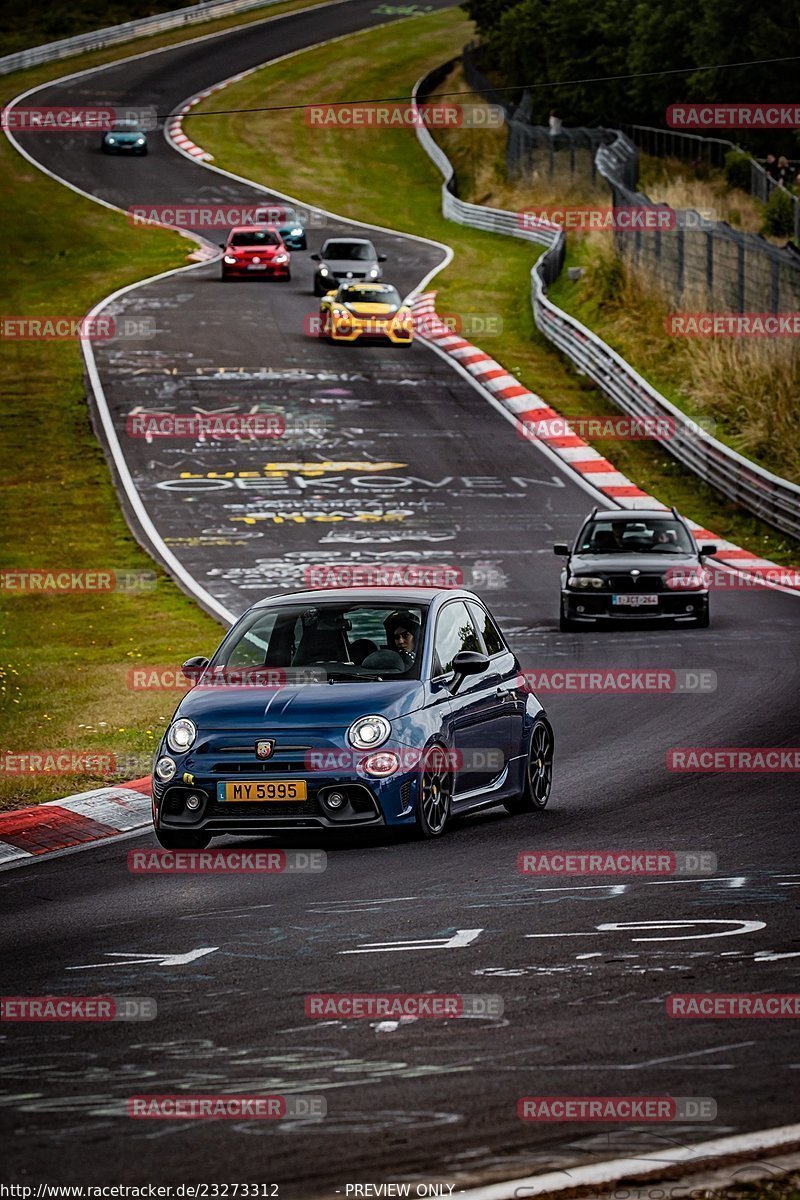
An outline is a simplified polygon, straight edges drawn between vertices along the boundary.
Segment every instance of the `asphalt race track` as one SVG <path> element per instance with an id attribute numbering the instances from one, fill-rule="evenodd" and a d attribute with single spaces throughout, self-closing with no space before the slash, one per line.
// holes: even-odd
<path id="1" fill-rule="evenodd" d="M 798 599 L 773 590 L 715 593 L 711 629 L 559 634 L 558 569 L 551 542 L 569 538 L 594 500 L 429 350 L 330 346 L 304 333 L 304 319 L 316 311 L 306 253 L 295 252 L 291 284 L 222 283 L 212 262 L 128 292 L 113 312 L 155 318 L 155 336 L 95 347 L 101 379 L 131 475 L 166 545 L 204 589 L 236 615 L 262 595 L 303 586 L 307 566 L 360 560 L 454 565 L 490 604 L 525 667 L 680 668 L 716 671 L 717 689 L 709 694 L 543 696 L 557 735 L 554 795 L 544 815 L 510 818 L 501 810 L 457 825 L 438 843 L 355 837 L 327 843 L 327 871 L 301 876 L 135 876 L 126 868 L 127 851 L 156 844 L 149 833 L 0 873 L 5 994 L 152 995 L 159 1007 L 153 1023 L 14 1025 L 4 1033 L 2 1112 L 6 1174 L 15 1182 L 276 1182 L 281 1196 L 331 1196 L 348 1184 L 394 1180 L 471 1185 L 798 1121 L 798 1057 L 788 1020 L 679 1021 L 665 1015 L 669 992 L 790 992 L 798 964 L 796 776 L 784 774 L 677 774 L 666 771 L 666 751 L 673 746 L 775 747 L 790 744 L 798 713 Z M 35 103 L 67 105 L 111 100 L 171 111 L 194 93 L 238 71 L 318 41 L 382 22 L 374 0 L 348 2 L 141 58 L 39 91 Z M 39 134 L 19 139 L 46 168 L 112 204 L 253 201 L 260 193 L 189 162 L 154 133 L 147 159 L 106 158 L 84 140 Z M 667 879 L 523 878 L 515 866 L 521 849 L 708 850 L 718 857 L 716 875 Z M 645 1126 L 523 1124 L 516 1116 L 518 1098 L 531 1094 L 711 1097 L 717 1119 Z M 466 992 L 503 997 L 504 1016 L 400 1022 L 311 1021 L 303 1013 L 306 992 Z M 126 1118 L 125 1101 L 132 1094 L 260 1092 L 325 1096 L 324 1120 L 139 1122 Z M 151 443 L 125 434 L 132 411 L 250 411 L 283 412 L 290 432 L 277 443 Z M 440 249 L 405 237 L 374 232 L 388 279 L 408 293 L 442 258 Z M 345 224 L 310 229 L 309 253 Z M 321 841 L 298 838 L 280 845 L 315 849 Z M 183 657 L 213 649 L 186 645 Z M 313 415 L 316 433 L 299 427 Z"/>

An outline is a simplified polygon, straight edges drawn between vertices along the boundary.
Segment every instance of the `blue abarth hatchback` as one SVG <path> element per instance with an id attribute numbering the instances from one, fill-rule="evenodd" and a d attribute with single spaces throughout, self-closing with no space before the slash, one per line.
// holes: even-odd
<path id="1" fill-rule="evenodd" d="M 211 660 L 191 658 L 182 669 L 196 683 L 180 702 L 155 756 L 153 775 L 153 817 L 157 839 L 168 849 L 205 847 L 214 835 L 377 826 L 415 827 L 424 838 L 442 835 L 451 817 L 500 803 L 511 813 L 543 809 L 550 795 L 554 736 L 541 704 L 526 686 L 518 662 L 483 602 L 474 593 L 460 589 L 392 588 L 339 588 L 268 597 L 248 610 L 229 631 Z"/>

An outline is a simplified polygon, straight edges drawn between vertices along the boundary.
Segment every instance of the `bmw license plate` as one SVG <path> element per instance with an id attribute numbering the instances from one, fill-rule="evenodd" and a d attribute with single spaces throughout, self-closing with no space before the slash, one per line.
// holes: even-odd
<path id="1" fill-rule="evenodd" d="M 294 801 L 301 802 L 307 800 L 307 785 L 305 780 L 257 781 L 218 782 L 218 802 L 289 802 Z"/>
<path id="2" fill-rule="evenodd" d="M 613 594 L 612 601 L 614 605 L 641 606 L 650 606 L 657 605 L 659 599 L 658 595 L 652 594 Z"/>

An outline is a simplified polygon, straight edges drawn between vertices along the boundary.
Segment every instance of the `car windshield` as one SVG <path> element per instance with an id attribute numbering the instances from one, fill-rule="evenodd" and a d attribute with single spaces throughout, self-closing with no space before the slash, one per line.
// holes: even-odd
<path id="1" fill-rule="evenodd" d="M 575 552 L 581 554 L 655 553 L 687 555 L 695 553 L 695 549 L 685 528 L 681 522 L 671 518 L 649 518 L 645 520 L 633 517 L 628 520 L 594 520 L 589 522 L 581 533 Z"/>
<path id="2" fill-rule="evenodd" d="M 273 246 L 278 245 L 280 240 L 276 234 L 267 230 L 256 230 L 252 231 L 236 233 L 231 236 L 230 244 L 234 246 Z"/>
<path id="3" fill-rule="evenodd" d="M 341 287 L 337 298 L 341 302 L 349 305 L 358 304 L 383 304 L 398 308 L 401 302 L 399 294 L 394 286 L 384 285 L 377 285 L 370 287 L 345 286 Z"/>
<path id="4" fill-rule="evenodd" d="M 326 243 L 323 249 L 323 258 L 335 260 L 356 261 L 366 261 L 375 260 L 376 256 L 374 248 L 368 243 L 338 241 Z"/>
<path id="5" fill-rule="evenodd" d="M 307 668 L 314 679 L 339 681 L 402 678 L 419 678 L 421 643 L 427 609 L 423 606 L 385 603 L 330 601 L 321 596 L 319 600 L 254 609 L 233 628 L 216 653 L 210 668 L 212 674 L 250 670 Z"/>
<path id="6" fill-rule="evenodd" d="M 140 131 L 136 123 L 129 121 L 117 121 L 112 124 L 111 129 L 112 132 L 134 134 L 138 134 Z"/>

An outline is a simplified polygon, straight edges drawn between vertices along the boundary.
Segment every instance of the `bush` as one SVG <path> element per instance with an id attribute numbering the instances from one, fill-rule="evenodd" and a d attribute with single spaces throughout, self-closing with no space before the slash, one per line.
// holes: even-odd
<path id="1" fill-rule="evenodd" d="M 785 189 L 777 186 L 773 190 L 765 209 L 765 231 L 775 236 L 793 237 L 794 229 L 794 203 L 792 195 Z"/>
<path id="2" fill-rule="evenodd" d="M 729 187 L 736 188 L 749 192 L 751 180 L 751 157 L 742 151 L 732 150 L 725 155 L 725 176 Z"/>

